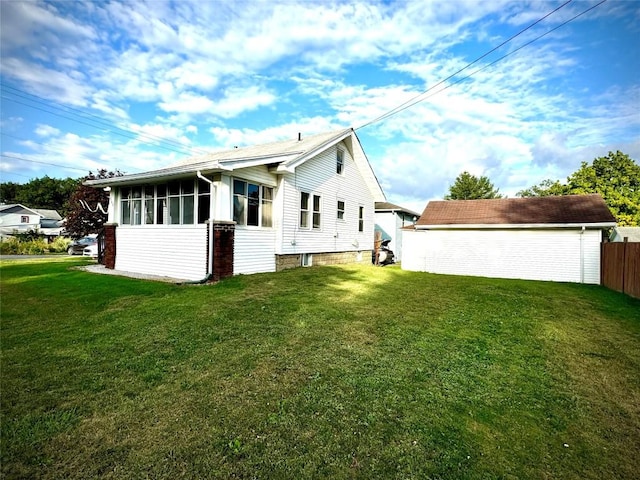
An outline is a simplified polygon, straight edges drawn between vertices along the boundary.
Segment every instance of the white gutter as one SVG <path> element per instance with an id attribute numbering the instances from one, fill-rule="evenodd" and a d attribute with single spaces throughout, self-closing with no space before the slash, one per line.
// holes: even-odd
<path id="1" fill-rule="evenodd" d="M 168 178 L 180 175 L 185 175 L 192 174 L 196 171 L 206 170 L 209 171 L 232 171 L 233 169 L 216 162 L 207 161 L 195 164 L 184 165 L 147 172 L 138 173 L 120 176 L 112 177 L 105 179 L 88 180 L 84 182 L 84 185 L 95 187 L 100 186 L 123 185 L 140 183 L 149 180 L 157 180 L 161 178 Z"/>
<path id="2" fill-rule="evenodd" d="M 531 224 L 443 224 L 423 225 L 415 224 L 414 226 L 416 230 L 429 230 L 456 229 L 460 230 L 471 229 L 520 229 L 563 228 L 596 228 L 598 229 L 614 227 L 617 223 L 613 222 L 600 222 L 598 223 L 591 223 L 587 224 L 581 223 L 553 224 L 554 223 Z"/>
<path id="3" fill-rule="evenodd" d="M 207 273 L 207 277 L 213 274 L 213 243 L 214 245 L 213 228 L 214 198 L 215 187 L 214 182 L 202 175 L 200 169 L 196 173 L 198 178 L 206 182 L 210 185 L 211 189 L 210 194 L 210 212 L 208 221 L 209 223 L 209 242 L 208 248 L 209 252 L 208 257 Z"/>

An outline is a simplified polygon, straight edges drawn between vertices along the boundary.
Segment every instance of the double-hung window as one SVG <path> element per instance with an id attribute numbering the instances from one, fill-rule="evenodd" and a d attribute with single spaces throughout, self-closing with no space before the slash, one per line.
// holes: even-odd
<path id="1" fill-rule="evenodd" d="M 234 179 L 233 186 L 233 219 L 239 225 L 270 227 L 272 226 L 272 211 L 273 191 L 273 187 L 262 186 L 241 180 Z"/>
<path id="2" fill-rule="evenodd" d="M 317 195 L 312 195 L 306 192 L 301 192 L 300 201 L 300 221 L 299 226 L 303 229 L 308 229 L 311 227 L 314 229 L 321 229 L 321 196 Z"/>
<path id="3" fill-rule="evenodd" d="M 359 218 L 358 227 L 358 231 L 360 232 L 364 232 L 364 208 L 363 206 L 359 206 L 359 215 L 358 220 Z"/>
<path id="4" fill-rule="evenodd" d="M 194 189 L 194 180 L 175 180 L 168 183 L 169 217 L 169 224 L 194 224 L 194 204 L 195 200 Z"/>
<path id="5" fill-rule="evenodd" d="M 338 199 L 337 204 L 337 219 L 340 220 L 344 220 L 345 208 L 345 202 Z"/>

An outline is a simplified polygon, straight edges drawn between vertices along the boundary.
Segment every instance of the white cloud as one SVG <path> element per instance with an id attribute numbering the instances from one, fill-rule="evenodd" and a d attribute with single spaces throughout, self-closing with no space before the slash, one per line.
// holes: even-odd
<path id="1" fill-rule="evenodd" d="M 35 130 L 34 133 L 39 136 L 41 137 L 45 137 L 56 136 L 60 134 L 60 130 L 54 127 L 49 125 L 39 124 Z"/>

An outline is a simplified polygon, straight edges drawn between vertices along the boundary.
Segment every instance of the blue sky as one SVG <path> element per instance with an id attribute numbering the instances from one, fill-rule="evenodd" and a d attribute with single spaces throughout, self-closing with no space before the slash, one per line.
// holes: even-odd
<path id="1" fill-rule="evenodd" d="M 354 126 L 389 201 L 421 212 L 428 200 L 442 198 L 461 171 L 488 176 L 500 192 L 509 196 L 546 178 L 564 180 L 582 164 L 617 149 L 640 161 L 640 1 L 609 0 L 557 30 L 553 29 L 599 2 L 589 0 L 573 1 L 442 85 L 434 86 L 563 4 L 555 1 L 478 0 L 353 2 L 305 1 L 241 1 L 24 2 L 1 1 L 1 180 L 22 183 L 38 177 L 76 178 L 101 167 L 134 173 L 163 167 L 202 152 L 262 143 Z M 380 122 L 358 128 L 429 89 L 426 99 Z M 518 50 L 521 46 L 552 30 L 549 34 Z"/>

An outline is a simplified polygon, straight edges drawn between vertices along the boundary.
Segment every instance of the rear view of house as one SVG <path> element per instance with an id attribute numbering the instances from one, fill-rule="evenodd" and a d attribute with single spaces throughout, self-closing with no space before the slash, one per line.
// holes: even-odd
<path id="1" fill-rule="evenodd" d="M 600 284 L 600 247 L 605 231 L 615 226 L 615 219 L 600 195 L 557 196 L 482 200 L 431 201 L 427 206 L 413 229 L 404 230 L 402 269 L 448 274 Z"/>
<path id="2" fill-rule="evenodd" d="M 96 188 L 110 188 L 109 217 L 105 229 L 104 263 L 107 267 L 127 271 L 195 280 L 211 277 L 216 279 L 235 274 L 270 272 L 301 265 L 356 262 L 370 262 L 374 234 L 374 203 L 386 200 L 355 133 L 351 128 L 307 137 L 295 136 L 290 140 L 214 153 L 188 159 L 165 169 L 86 182 Z"/>

